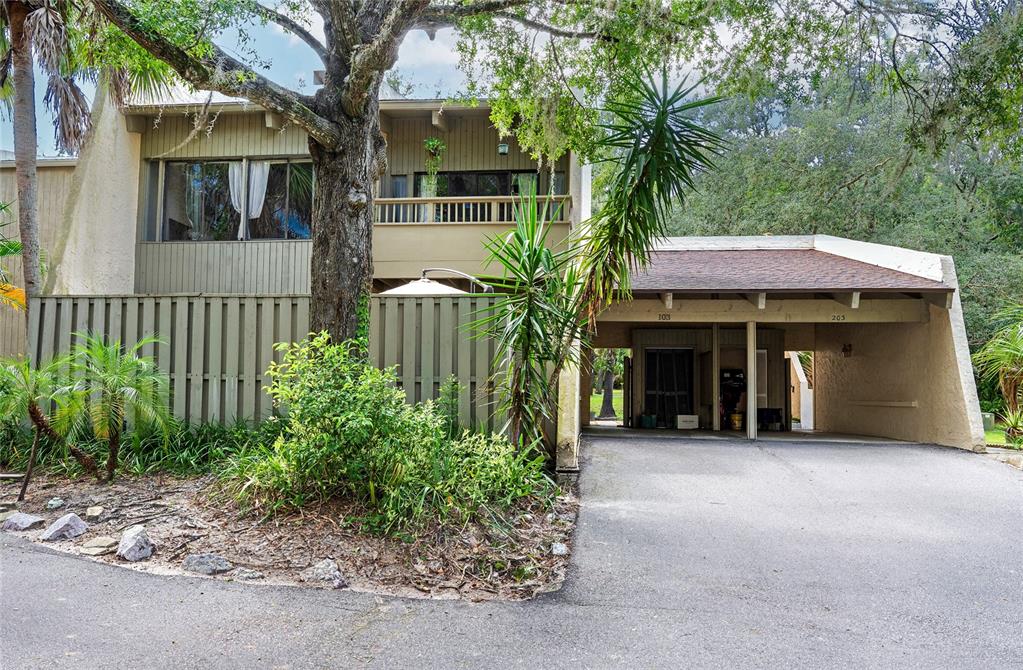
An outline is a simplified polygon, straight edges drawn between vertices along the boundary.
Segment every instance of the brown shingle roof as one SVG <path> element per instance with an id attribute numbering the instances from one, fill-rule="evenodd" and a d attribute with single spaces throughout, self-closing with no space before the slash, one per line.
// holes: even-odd
<path id="1" fill-rule="evenodd" d="M 657 251 L 651 254 L 651 263 L 645 270 L 633 275 L 631 288 L 635 292 L 673 291 L 686 292 L 837 292 L 845 291 L 946 292 L 953 289 L 941 282 L 811 249 L 752 249 L 736 250 Z"/>

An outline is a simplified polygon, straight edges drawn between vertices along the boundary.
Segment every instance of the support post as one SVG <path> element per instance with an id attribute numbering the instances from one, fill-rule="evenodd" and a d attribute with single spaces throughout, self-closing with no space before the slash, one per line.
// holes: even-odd
<path id="1" fill-rule="evenodd" d="M 580 413 L 580 393 L 581 387 L 580 370 L 578 364 L 568 363 L 563 368 L 559 376 L 558 393 L 558 414 L 556 432 L 556 469 L 560 472 L 573 472 L 578 470 L 578 451 L 581 426 Z M 576 343 L 574 347 L 578 348 L 580 344 Z"/>
<path id="2" fill-rule="evenodd" d="M 719 324 L 715 323 L 712 326 L 712 368 L 711 372 L 712 376 L 712 427 L 713 431 L 717 432 L 721 430 L 720 369 L 720 329 Z"/>
<path id="3" fill-rule="evenodd" d="M 757 338 L 755 321 L 747 321 L 746 350 L 747 355 L 746 376 L 746 417 L 747 437 L 751 440 L 757 440 L 757 375 L 756 364 Z"/>

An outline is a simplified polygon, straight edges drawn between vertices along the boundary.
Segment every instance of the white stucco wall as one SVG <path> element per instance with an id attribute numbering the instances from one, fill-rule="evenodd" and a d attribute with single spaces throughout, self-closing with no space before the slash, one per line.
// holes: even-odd
<path id="1" fill-rule="evenodd" d="M 81 152 L 64 207 L 63 221 L 51 253 L 48 292 L 60 294 L 131 294 L 134 289 L 135 244 L 139 193 L 140 151 L 140 135 L 127 132 L 124 117 L 103 92 L 102 86 L 97 92 L 93 110 L 93 127 L 91 136 Z"/>
<path id="2" fill-rule="evenodd" d="M 817 327 L 814 380 L 815 428 L 820 431 L 868 435 L 972 449 L 983 447 L 984 439 L 972 373 L 969 369 L 963 371 L 957 358 L 956 320 L 961 324 L 961 312 L 930 306 L 930 322 L 913 324 L 824 324 Z M 842 351 L 845 346 L 851 347 L 850 356 Z"/>

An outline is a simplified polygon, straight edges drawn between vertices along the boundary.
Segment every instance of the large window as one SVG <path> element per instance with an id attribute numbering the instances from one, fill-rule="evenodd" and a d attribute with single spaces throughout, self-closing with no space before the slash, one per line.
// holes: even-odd
<path id="1" fill-rule="evenodd" d="M 240 217 L 232 204 L 231 173 L 240 169 L 241 163 L 223 162 L 167 162 L 165 169 L 163 220 L 163 240 L 175 240 L 208 241 L 237 239 Z"/>
<path id="2" fill-rule="evenodd" d="M 161 239 L 171 241 L 216 241 L 258 239 L 307 239 L 310 234 L 313 185 L 312 162 L 284 160 L 250 160 L 246 161 L 169 161 L 164 164 L 163 200 L 160 216 Z M 153 202 L 159 201 L 153 193 Z"/>
<path id="3" fill-rule="evenodd" d="M 270 162 L 267 168 L 265 195 L 260 212 L 249 221 L 249 237 L 253 239 L 306 239 L 310 238 L 313 185 L 312 162 Z M 250 182 L 250 191 L 254 183 Z"/>

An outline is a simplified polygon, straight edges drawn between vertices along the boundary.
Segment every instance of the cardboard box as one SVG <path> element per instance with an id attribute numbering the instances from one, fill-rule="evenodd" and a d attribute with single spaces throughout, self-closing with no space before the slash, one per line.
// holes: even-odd
<path id="1" fill-rule="evenodd" d="M 694 430 L 699 428 L 699 422 L 698 415 L 677 415 L 677 429 L 682 430 Z"/>

